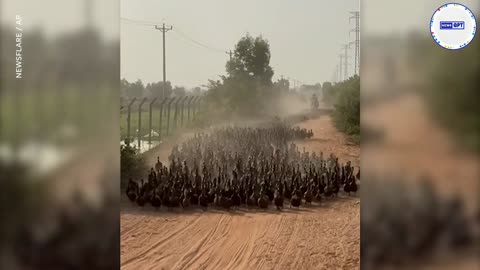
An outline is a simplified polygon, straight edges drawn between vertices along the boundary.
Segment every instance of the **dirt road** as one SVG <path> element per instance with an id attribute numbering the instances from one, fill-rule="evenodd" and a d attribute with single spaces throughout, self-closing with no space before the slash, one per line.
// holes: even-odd
<path id="1" fill-rule="evenodd" d="M 178 209 L 173 213 L 167 213 L 164 209 L 157 212 L 149 208 L 140 209 L 126 201 L 122 202 L 121 229 L 121 261 L 122 269 L 277 269 L 359 269 L 360 261 L 360 230 L 359 226 L 360 212 L 360 198 L 343 196 L 325 202 L 320 206 L 303 207 L 298 210 L 285 209 L 282 213 L 272 209 L 266 211 L 241 209 L 229 212 L 210 210 L 204 212 L 198 209 L 186 210 Z M 315 136 L 310 142 L 302 143 L 308 151 L 324 149 L 324 153 L 329 154 L 332 149 L 342 149 L 343 135 L 335 131 L 328 116 L 324 116 L 318 119 L 306 121 L 302 126 L 314 129 Z M 343 158 L 351 157 L 353 161 L 358 162 L 359 149 L 354 147 L 343 152 Z M 333 137 L 323 137 L 327 134 Z"/>
<path id="2" fill-rule="evenodd" d="M 478 180 L 480 176 L 478 168 L 479 160 L 474 154 L 462 150 L 459 143 L 449 132 L 436 124 L 429 114 L 422 98 L 414 94 L 409 94 L 374 106 L 362 107 L 362 124 L 373 127 L 382 129 L 386 136 L 381 143 L 365 145 L 362 148 L 363 161 L 362 168 L 365 173 L 369 171 L 390 173 L 394 172 L 405 175 L 406 179 L 416 181 L 418 176 L 429 175 L 436 187 L 441 192 L 458 194 L 465 198 L 475 206 L 478 193 Z"/>

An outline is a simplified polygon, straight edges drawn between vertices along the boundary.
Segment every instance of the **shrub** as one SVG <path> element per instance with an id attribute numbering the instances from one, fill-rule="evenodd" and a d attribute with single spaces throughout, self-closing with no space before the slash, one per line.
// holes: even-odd
<path id="1" fill-rule="evenodd" d="M 360 134 L 360 78 L 356 76 L 346 81 L 334 85 L 333 90 L 335 93 L 335 100 L 334 104 L 335 110 L 333 116 L 336 127 L 341 131 L 351 136 L 352 140 L 358 143 Z"/>
<path id="2" fill-rule="evenodd" d="M 141 176 L 141 174 L 147 170 L 146 162 L 142 156 L 138 154 L 138 150 L 134 147 L 130 145 L 130 140 L 125 138 L 125 144 L 120 146 L 121 157 L 120 155 L 121 161 L 121 189 L 123 190 L 126 186 L 127 182 L 129 178 L 133 178 Z"/>

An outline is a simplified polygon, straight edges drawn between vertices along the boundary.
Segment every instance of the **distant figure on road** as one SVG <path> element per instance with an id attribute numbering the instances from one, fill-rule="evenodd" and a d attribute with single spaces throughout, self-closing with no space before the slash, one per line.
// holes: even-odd
<path id="1" fill-rule="evenodd" d="M 313 94 L 311 98 L 311 110 L 313 111 L 317 111 L 319 108 L 319 102 L 317 97 L 316 94 Z"/>

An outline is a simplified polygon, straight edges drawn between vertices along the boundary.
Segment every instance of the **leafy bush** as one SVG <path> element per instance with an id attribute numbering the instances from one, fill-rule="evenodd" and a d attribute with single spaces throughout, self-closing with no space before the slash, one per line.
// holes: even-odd
<path id="1" fill-rule="evenodd" d="M 138 154 L 138 150 L 134 147 L 130 145 L 130 140 L 125 138 L 125 144 L 120 146 L 121 157 L 120 155 L 121 161 L 121 189 L 123 190 L 126 186 L 126 184 L 129 178 L 133 178 L 138 177 L 147 170 L 146 162 L 142 156 Z"/>
<path id="2" fill-rule="evenodd" d="M 334 97 L 335 97 L 334 93 L 335 94 L 333 86 L 331 82 L 324 82 L 322 86 L 323 100 L 325 103 L 329 104 L 333 103 Z"/>
<path id="3" fill-rule="evenodd" d="M 479 53 L 480 47 L 480 42 L 474 42 L 470 46 L 455 52 L 444 50 L 439 50 L 432 52 L 431 58 L 426 59 L 429 65 L 424 68 L 432 73 L 426 74 L 429 84 L 424 92 L 426 100 L 432 115 L 439 123 L 451 131 L 462 144 L 469 149 L 474 151 L 480 154 L 480 106 L 477 105 L 480 95 L 479 89 L 480 81 L 479 73 L 480 69 Z"/>
<path id="4" fill-rule="evenodd" d="M 360 138 L 360 77 L 355 76 L 345 81 L 334 85 L 332 90 L 335 94 L 335 100 L 334 105 L 335 109 L 334 114 L 334 121 L 337 128 L 341 131 L 351 136 L 352 140 L 358 143 Z"/>

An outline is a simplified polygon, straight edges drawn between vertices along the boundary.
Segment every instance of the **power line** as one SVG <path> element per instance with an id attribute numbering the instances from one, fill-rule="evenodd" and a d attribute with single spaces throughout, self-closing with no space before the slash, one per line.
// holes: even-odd
<path id="1" fill-rule="evenodd" d="M 122 21 L 139 25 L 150 26 L 154 26 L 162 23 L 147 21 L 142 20 L 138 20 L 126 18 L 121 18 Z"/>
<path id="2" fill-rule="evenodd" d="M 221 53 L 225 53 L 226 50 L 216 48 L 205 44 L 194 39 L 187 35 L 176 27 L 177 28 L 173 31 L 177 34 L 187 40 L 193 43 L 206 49 L 207 49 Z"/>
<path id="3" fill-rule="evenodd" d="M 176 26 L 174 30 L 173 31 L 176 35 L 186 41 L 188 41 L 200 47 L 219 53 L 225 53 L 226 50 L 221 49 L 210 46 L 204 43 L 194 39 L 182 31 Z M 126 18 L 121 18 L 121 20 L 127 23 L 128 23 L 141 26 L 155 26 L 161 24 L 161 23 L 151 21 L 139 20 L 132 19 Z"/>

